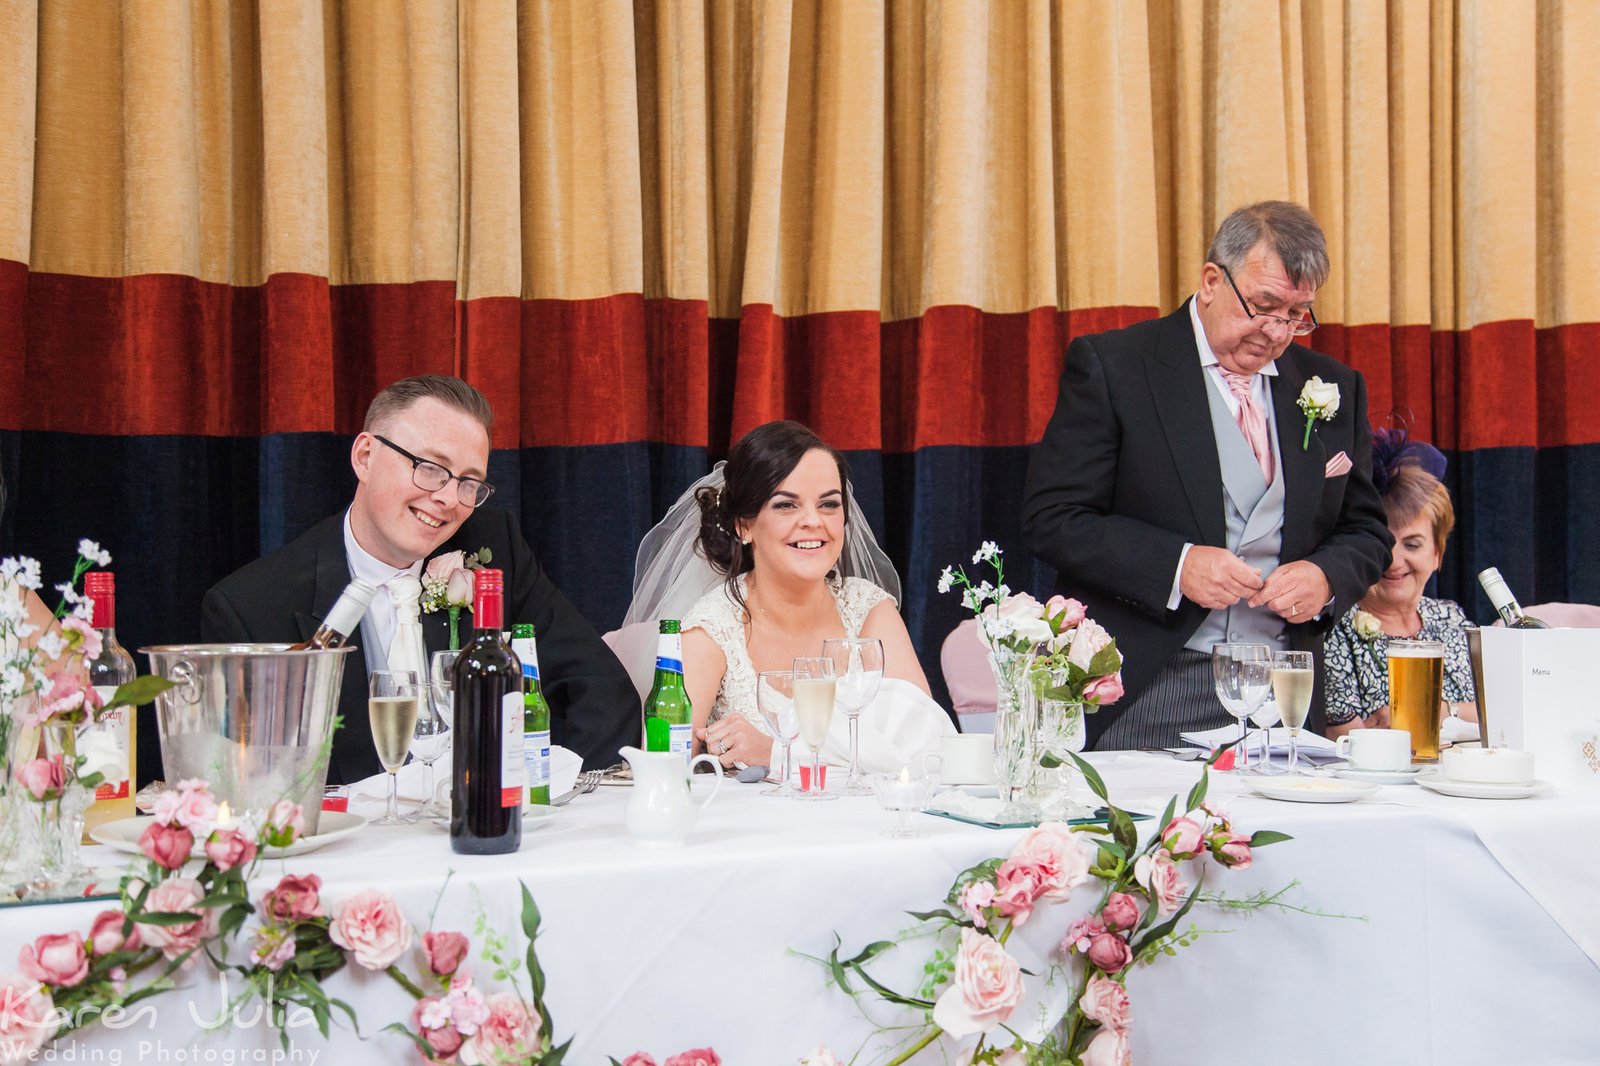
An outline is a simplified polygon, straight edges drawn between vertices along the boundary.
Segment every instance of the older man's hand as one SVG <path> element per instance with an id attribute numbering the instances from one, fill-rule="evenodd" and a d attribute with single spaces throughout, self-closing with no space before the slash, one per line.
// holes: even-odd
<path id="1" fill-rule="evenodd" d="M 1250 597 L 1249 604 L 1253 607 L 1265 605 L 1289 623 L 1307 622 L 1319 614 L 1332 597 L 1331 587 L 1323 571 L 1315 564 L 1306 560 L 1299 560 L 1282 565 L 1273 571 L 1259 590 Z"/>
<path id="2" fill-rule="evenodd" d="M 1191 547 L 1184 560 L 1180 581 L 1180 590 L 1185 597 L 1209 610 L 1228 607 L 1263 588 L 1261 573 L 1227 550 L 1208 546 L 1196 545 Z"/>

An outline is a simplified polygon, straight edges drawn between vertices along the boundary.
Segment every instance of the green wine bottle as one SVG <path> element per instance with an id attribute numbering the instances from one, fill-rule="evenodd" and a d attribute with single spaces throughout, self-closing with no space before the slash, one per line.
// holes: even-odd
<path id="1" fill-rule="evenodd" d="M 684 686 L 680 628 L 680 621 L 673 619 L 662 619 L 660 624 L 654 684 L 645 704 L 646 751 L 681 753 L 687 761 L 692 752 L 692 708 Z"/>
<path id="2" fill-rule="evenodd" d="M 532 623 L 517 623 L 513 630 L 512 649 L 521 663 L 524 681 L 524 741 L 523 750 L 528 803 L 547 806 L 550 802 L 550 710 L 541 688 L 534 629 Z"/>

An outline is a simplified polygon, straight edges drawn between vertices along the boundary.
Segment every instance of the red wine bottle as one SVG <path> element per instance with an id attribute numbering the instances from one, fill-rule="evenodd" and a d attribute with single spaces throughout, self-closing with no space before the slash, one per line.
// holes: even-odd
<path id="1" fill-rule="evenodd" d="M 523 756 L 523 673 L 521 663 L 503 639 L 503 574 L 500 570 L 480 569 L 475 573 L 474 637 L 458 656 L 454 669 L 454 717 L 451 837 L 453 851 L 464 854 L 498 854 L 517 851 L 521 841 L 521 811 L 525 792 Z"/>

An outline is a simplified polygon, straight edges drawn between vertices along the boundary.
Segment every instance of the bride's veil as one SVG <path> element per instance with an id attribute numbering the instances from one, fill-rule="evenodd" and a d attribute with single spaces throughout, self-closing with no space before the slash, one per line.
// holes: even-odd
<path id="1" fill-rule="evenodd" d="M 632 601 L 622 625 L 669 618 L 681 619 L 703 595 L 726 580 L 697 549 L 702 514 L 696 496 L 701 488 L 723 489 L 725 462 L 718 462 L 711 472 L 696 481 L 668 510 L 662 520 L 645 535 L 637 552 Z M 848 521 L 839 566 L 841 576 L 862 578 L 880 586 L 899 604 L 900 582 L 891 562 L 880 548 L 847 481 L 846 485 Z"/>

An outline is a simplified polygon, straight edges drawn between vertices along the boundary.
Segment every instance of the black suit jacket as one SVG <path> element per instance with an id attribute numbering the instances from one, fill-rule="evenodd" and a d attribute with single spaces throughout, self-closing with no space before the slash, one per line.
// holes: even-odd
<path id="1" fill-rule="evenodd" d="M 617 762 L 619 747 L 640 742 L 640 701 L 627 673 L 597 633 L 550 581 L 506 511 L 479 509 L 438 552 L 492 550 L 492 565 L 505 571 L 505 623 L 532 622 L 536 628 L 542 687 L 552 710 L 552 740 L 579 753 L 591 769 Z M 203 598 L 201 625 L 203 641 L 291 643 L 309 639 L 350 579 L 341 512 L 319 523 L 280 550 L 251 563 L 218 582 Z M 367 666 L 363 652 L 348 657 L 338 706 L 345 723 L 334 739 L 329 783 L 353 782 L 381 771 L 372 743 L 367 708 Z M 421 615 L 428 653 L 449 647 L 447 613 L 442 610 Z M 471 612 L 462 613 L 462 644 L 471 638 Z M 349 639 L 360 647 L 360 630 Z"/>
<path id="2" fill-rule="evenodd" d="M 1166 608 L 1184 543 L 1225 547 L 1225 509 L 1220 464 L 1188 303 L 1164 318 L 1075 340 L 1068 350 L 1054 414 L 1031 457 L 1024 491 L 1023 531 L 1032 552 L 1058 570 L 1058 590 L 1082 600 L 1124 651 L 1125 709 L 1195 632 L 1209 612 L 1186 598 L 1171 612 Z M 1281 564 L 1305 558 L 1321 567 L 1335 598 L 1319 618 L 1287 627 L 1291 647 L 1320 652 L 1322 635 L 1369 589 L 1388 565 L 1393 541 L 1372 477 L 1364 379 L 1353 369 L 1299 345 L 1291 345 L 1276 361 L 1277 377 L 1270 384 L 1285 490 Z M 1295 401 L 1312 375 L 1338 385 L 1341 403 L 1334 419 L 1314 423 L 1308 448 L 1301 449 L 1305 420 Z M 1325 465 L 1342 450 L 1354 463 L 1348 475 L 1325 478 Z M 1091 738 L 1097 737 L 1120 711 L 1117 705 L 1089 717 Z M 1313 707 L 1312 728 L 1322 729 L 1320 693 Z"/>

